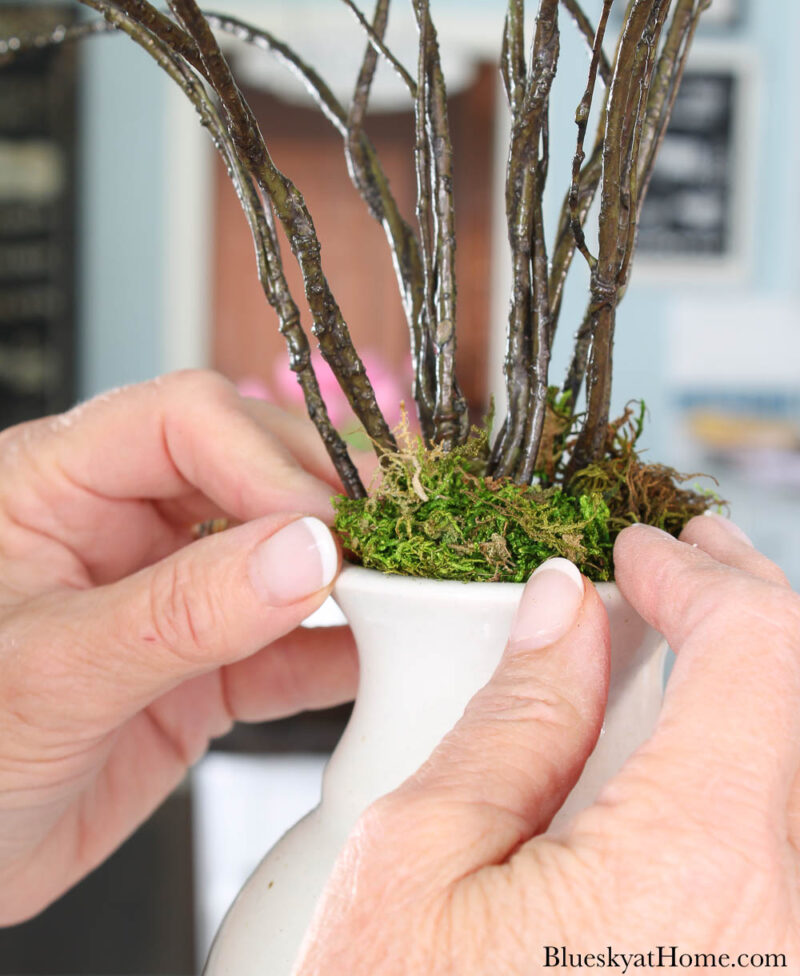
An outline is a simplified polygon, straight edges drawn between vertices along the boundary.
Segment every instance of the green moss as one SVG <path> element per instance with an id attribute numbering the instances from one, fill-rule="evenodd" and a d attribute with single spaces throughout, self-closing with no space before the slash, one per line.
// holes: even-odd
<path id="1" fill-rule="evenodd" d="M 569 558 L 593 581 L 609 580 L 613 575 L 612 552 L 614 539 L 626 526 L 641 520 L 677 535 L 690 518 L 721 503 L 712 492 L 679 487 L 688 477 L 660 464 L 645 464 L 635 449 L 644 423 L 644 405 L 637 411 L 630 407 L 609 428 L 604 459 L 576 473 L 565 487 L 563 479 L 575 419 L 562 399 L 551 404 L 539 459 L 539 485 L 531 487 L 485 477 L 489 451 L 488 429 L 474 429 L 467 442 L 447 453 L 438 448 L 427 449 L 419 438 L 411 436 L 405 423 L 396 431 L 400 452 L 385 456 L 380 478 L 367 499 L 353 500 L 340 495 L 335 501 L 335 527 L 351 561 L 387 573 L 453 580 L 523 582 L 542 561 L 555 556 Z"/>
<path id="2" fill-rule="evenodd" d="M 438 449 L 427 450 L 420 440 L 401 435 L 401 452 L 387 457 L 380 483 L 368 499 L 354 500 L 341 496 L 335 500 L 336 514 L 335 528 L 351 558 L 363 565 L 383 572 L 450 580 L 524 582 L 541 562 L 556 555 L 570 559 L 594 580 L 609 578 L 611 542 L 608 531 L 608 509 L 599 494 L 570 495 L 557 488 L 531 488 L 506 480 L 486 479 L 483 474 L 488 454 L 488 433 L 484 430 L 474 430 L 467 443 L 446 454 Z"/>

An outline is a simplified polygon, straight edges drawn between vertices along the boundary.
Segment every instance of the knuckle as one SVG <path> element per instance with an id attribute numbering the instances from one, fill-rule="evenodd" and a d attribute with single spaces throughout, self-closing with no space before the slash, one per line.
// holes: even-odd
<path id="1" fill-rule="evenodd" d="M 193 561 L 184 559 L 166 562 L 152 574 L 148 593 L 150 622 L 159 643 L 180 657 L 198 662 L 207 660 L 217 643 L 217 636 L 225 633 L 222 609 L 217 587 L 209 585 L 206 572 Z"/>
<path id="2" fill-rule="evenodd" d="M 537 728 L 552 729 L 556 732 L 574 728 L 582 723 L 580 711 L 563 690 L 555 685 L 540 679 L 533 682 L 528 679 L 527 684 L 513 679 L 511 687 L 494 689 L 489 685 L 477 703 L 480 712 L 491 718 L 491 725 L 501 734 L 501 729 L 516 727 L 521 724 L 528 725 L 535 724 Z"/>

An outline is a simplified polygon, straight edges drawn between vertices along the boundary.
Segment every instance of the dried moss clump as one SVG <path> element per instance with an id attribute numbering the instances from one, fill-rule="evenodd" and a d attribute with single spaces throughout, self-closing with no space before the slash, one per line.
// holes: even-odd
<path id="1" fill-rule="evenodd" d="M 573 560 L 591 579 L 609 579 L 611 542 L 608 529 L 608 508 L 598 494 L 569 495 L 555 487 L 542 489 L 484 477 L 488 454 L 488 433 L 476 428 L 465 443 L 446 453 L 440 448 L 426 449 L 421 440 L 400 432 L 400 452 L 387 456 L 379 487 L 366 499 L 337 498 L 335 527 L 347 551 L 360 564 L 383 572 L 448 580 L 524 582 L 541 562 L 556 555 Z"/>
<path id="2" fill-rule="evenodd" d="M 695 474 L 682 474 L 665 464 L 645 464 L 636 450 L 636 444 L 643 430 L 645 411 L 644 403 L 638 403 L 638 413 L 629 405 L 624 414 L 609 426 L 604 458 L 579 471 L 570 481 L 568 490 L 575 495 L 600 494 L 609 509 L 609 529 L 612 540 L 628 525 L 640 522 L 655 526 L 677 537 L 690 518 L 723 504 L 714 491 L 683 488 L 679 485 L 691 478 L 711 476 Z"/>

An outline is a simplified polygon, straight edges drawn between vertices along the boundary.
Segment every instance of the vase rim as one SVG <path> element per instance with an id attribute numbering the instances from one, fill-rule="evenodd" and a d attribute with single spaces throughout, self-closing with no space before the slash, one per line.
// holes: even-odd
<path id="1" fill-rule="evenodd" d="M 421 595 L 423 590 L 430 596 L 433 590 L 440 599 L 463 600 L 468 593 L 470 599 L 480 599 L 505 603 L 509 601 L 518 602 L 525 584 L 504 582 L 465 582 L 453 580 L 438 580 L 425 577 L 415 577 L 396 574 L 389 574 L 355 565 L 344 561 L 341 572 L 334 586 L 333 595 L 356 592 L 366 595 L 383 595 L 390 591 L 393 596 L 414 598 Z M 605 582 L 594 584 L 606 602 L 620 593 L 616 583 Z"/>

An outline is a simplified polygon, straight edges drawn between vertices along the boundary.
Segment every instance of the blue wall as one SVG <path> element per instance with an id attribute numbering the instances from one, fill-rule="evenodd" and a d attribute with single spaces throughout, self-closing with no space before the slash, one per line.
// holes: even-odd
<path id="1" fill-rule="evenodd" d="M 81 183 L 81 217 L 79 235 L 81 286 L 79 386 L 82 396 L 157 375 L 161 368 L 161 343 L 163 235 L 161 212 L 165 191 L 163 172 L 163 92 L 169 82 L 143 52 L 126 38 L 106 36 L 85 41 L 82 48 Z"/>

